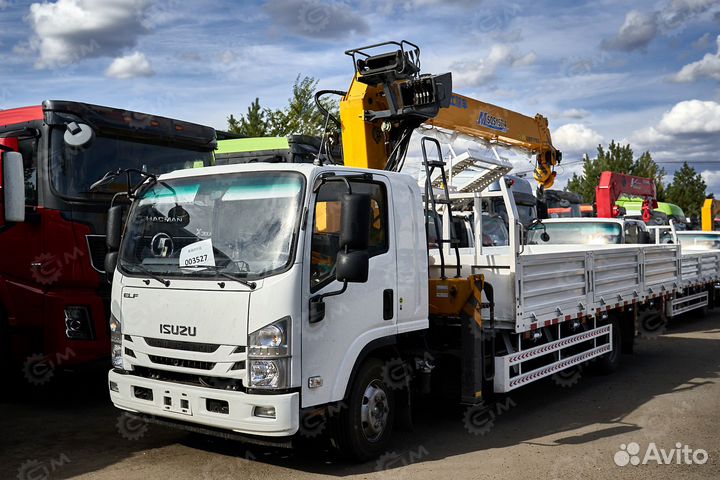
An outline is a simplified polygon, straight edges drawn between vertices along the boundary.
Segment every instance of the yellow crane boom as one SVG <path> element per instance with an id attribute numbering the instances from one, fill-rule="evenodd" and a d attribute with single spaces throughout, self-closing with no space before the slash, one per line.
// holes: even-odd
<path id="1" fill-rule="evenodd" d="M 524 149 L 537 155 L 537 166 L 534 174 L 536 181 L 545 188 L 551 188 L 555 178 L 554 167 L 561 161 L 562 155 L 552 144 L 547 118 L 539 114 L 532 117 L 495 105 L 454 93 L 451 98 L 450 107 L 441 109 L 436 117 L 427 120 L 425 124 L 459 132 L 472 137 L 479 138 L 489 142 L 503 144 Z"/>
<path id="2" fill-rule="evenodd" d="M 419 47 L 407 41 L 384 43 L 347 51 L 353 58 L 356 73 L 349 89 L 340 102 L 340 119 L 342 135 L 344 165 L 365 168 L 397 170 L 401 168 L 411 131 L 423 124 L 446 129 L 491 142 L 522 148 L 536 155 L 536 166 L 534 177 L 544 189 L 550 188 L 555 180 L 555 166 L 561 161 L 562 155 L 552 144 L 547 118 L 539 114 L 532 117 L 452 92 L 451 74 L 431 75 L 420 75 Z M 367 53 L 380 47 L 391 47 L 392 51 L 374 55 Z"/>

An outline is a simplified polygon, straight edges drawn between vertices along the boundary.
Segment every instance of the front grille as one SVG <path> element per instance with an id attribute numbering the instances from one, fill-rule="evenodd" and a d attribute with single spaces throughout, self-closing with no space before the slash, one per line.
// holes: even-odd
<path id="1" fill-rule="evenodd" d="M 155 380 L 192 385 L 223 390 L 244 391 L 242 381 L 238 379 L 230 379 L 215 377 L 202 376 L 194 374 L 161 370 L 145 367 L 138 366 L 133 370 L 133 374 L 145 378 L 155 379 Z"/>
<path id="2" fill-rule="evenodd" d="M 215 363 L 211 362 L 198 361 L 166 357 L 149 355 L 151 362 L 162 365 L 185 368 L 201 370 L 211 370 L 215 367 Z"/>
<path id="3" fill-rule="evenodd" d="M 106 239 L 105 235 L 86 235 L 90 255 L 90 259 L 92 267 L 99 272 L 104 273 L 105 271 L 105 257 L 107 252 Z"/>
<path id="4" fill-rule="evenodd" d="M 145 342 L 151 347 L 176 350 L 190 351 L 204 353 L 213 353 L 219 349 L 220 345 L 203 343 L 178 341 L 152 338 L 144 338 Z"/>

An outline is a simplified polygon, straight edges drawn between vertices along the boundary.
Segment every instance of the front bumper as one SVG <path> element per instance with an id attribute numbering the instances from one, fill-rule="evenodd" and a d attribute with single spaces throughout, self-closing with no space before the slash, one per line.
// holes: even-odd
<path id="1" fill-rule="evenodd" d="M 299 427 L 299 393 L 257 395 L 160 381 L 121 373 L 111 370 L 108 377 L 110 382 L 114 382 L 118 388 L 118 392 L 110 390 L 110 396 L 113 403 L 118 408 L 136 413 L 153 415 L 183 422 L 228 430 L 248 435 L 278 437 L 295 435 Z M 254 416 L 254 407 L 275 407 L 275 418 L 267 418 Z M 227 414 L 208 410 L 208 399 L 210 403 L 227 402 Z M 152 391 L 152 399 L 137 398 L 136 387 Z"/>

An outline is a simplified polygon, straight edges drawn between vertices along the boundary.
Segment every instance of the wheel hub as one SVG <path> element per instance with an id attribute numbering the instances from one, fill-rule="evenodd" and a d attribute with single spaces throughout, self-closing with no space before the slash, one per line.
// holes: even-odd
<path id="1" fill-rule="evenodd" d="M 363 396 L 361 408 L 361 420 L 363 433 L 369 441 L 377 440 L 382 434 L 386 428 L 389 411 L 389 405 L 387 395 L 379 381 L 375 380 L 365 388 Z"/>

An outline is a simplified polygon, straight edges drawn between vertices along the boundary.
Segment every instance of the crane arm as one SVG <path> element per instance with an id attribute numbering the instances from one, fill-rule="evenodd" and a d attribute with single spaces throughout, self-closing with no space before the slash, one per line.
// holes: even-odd
<path id="1" fill-rule="evenodd" d="M 435 75 L 420 74 L 420 48 L 409 42 L 403 41 L 378 44 L 346 51 L 353 59 L 355 75 L 350 87 L 340 103 L 340 116 L 344 164 L 354 167 L 396 170 L 400 168 L 412 131 L 423 124 L 453 131 L 490 142 L 522 148 L 536 155 L 535 180 L 546 189 L 551 187 L 556 177 L 555 166 L 560 163 L 562 155 L 552 144 L 547 118 L 539 114 L 532 117 L 452 92 L 452 78 L 450 73 Z M 380 48 L 382 53 L 374 54 Z"/>
<path id="2" fill-rule="evenodd" d="M 599 184 L 596 188 L 597 216 L 601 218 L 614 218 L 618 216 L 620 211 L 615 201 L 622 195 L 626 195 L 634 197 L 639 197 L 643 199 L 642 212 L 642 218 L 647 223 L 651 218 L 651 211 L 658 207 L 656 196 L 656 189 L 654 181 L 651 179 L 607 171 L 603 171 L 601 175 Z"/>
<path id="3" fill-rule="evenodd" d="M 490 142 L 521 148 L 537 155 L 537 165 L 534 177 L 544 188 L 551 188 L 556 175 L 553 168 L 561 161 L 562 154 L 553 146 L 547 119 L 540 114 L 530 117 L 514 111 L 454 93 L 451 98 L 449 108 L 440 109 L 436 117 L 427 120 L 425 124 L 455 131 Z"/>

